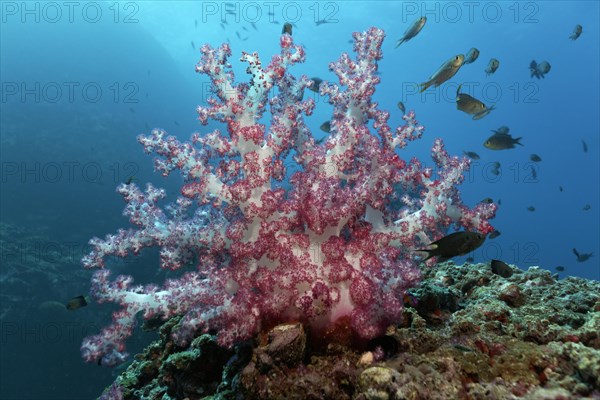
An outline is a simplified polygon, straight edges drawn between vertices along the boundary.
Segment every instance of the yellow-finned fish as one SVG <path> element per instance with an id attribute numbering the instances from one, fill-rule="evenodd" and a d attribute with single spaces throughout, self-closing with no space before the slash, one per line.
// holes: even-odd
<path id="1" fill-rule="evenodd" d="M 398 40 L 395 47 L 397 48 L 398 47 L 403 43 L 413 38 L 421 31 L 425 24 L 427 20 L 427 18 L 423 16 L 416 20 L 410 28 L 405 32 L 403 37 Z"/>
<path id="2" fill-rule="evenodd" d="M 464 63 L 464 55 L 460 54 L 455 56 L 443 63 L 440 67 L 429 79 L 429 80 L 421 84 L 421 93 L 431 86 L 437 87 L 444 83 L 455 75 Z"/>

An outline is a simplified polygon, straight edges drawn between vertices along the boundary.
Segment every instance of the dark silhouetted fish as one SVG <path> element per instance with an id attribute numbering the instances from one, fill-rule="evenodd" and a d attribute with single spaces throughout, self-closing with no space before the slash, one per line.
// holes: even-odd
<path id="1" fill-rule="evenodd" d="M 523 146 L 520 142 L 521 138 L 514 138 L 509 134 L 496 133 L 490 137 L 485 141 L 483 145 L 487 148 L 491 150 L 497 150 L 510 149 L 515 148 L 515 144 Z"/>
<path id="2" fill-rule="evenodd" d="M 542 160 L 540 156 L 536 154 L 531 154 L 530 156 L 530 160 L 534 162 L 541 162 Z"/>
<path id="3" fill-rule="evenodd" d="M 474 62 L 478 58 L 480 53 L 478 49 L 473 47 L 473 48 L 470 49 L 465 56 L 464 64 L 469 64 Z"/>
<path id="4" fill-rule="evenodd" d="M 580 254 L 576 249 L 577 248 L 573 248 L 572 250 L 575 255 L 576 255 L 578 263 L 579 262 L 584 262 L 588 260 L 593 254 L 594 253 L 584 253 Z"/>
<path id="5" fill-rule="evenodd" d="M 508 265 L 502 261 L 493 259 L 491 262 L 491 270 L 494 274 L 507 278 L 511 277 L 513 274 L 513 269 Z"/>
<path id="6" fill-rule="evenodd" d="M 480 158 L 480 157 L 477 153 L 470 151 L 463 151 L 463 154 L 470 158 L 474 160 L 479 160 Z"/>
<path id="7" fill-rule="evenodd" d="M 545 74 L 546 74 L 550 71 L 551 67 L 551 66 L 547 61 L 543 61 L 539 64 L 537 64 L 535 60 L 532 60 L 530 64 L 530 71 L 531 77 L 535 77 L 538 79 L 543 78 L 541 79 L 545 78 Z"/>
<path id="8" fill-rule="evenodd" d="M 397 104 L 397 106 L 404 115 L 406 110 L 405 107 L 405 106 L 402 101 L 399 101 Z"/>
<path id="9" fill-rule="evenodd" d="M 312 77 L 311 79 L 313 82 L 311 86 L 307 88 L 310 90 L 317 93 L 319 92 L 319 88 L 323 80 L 317 77 Z"/>
<path id="10" fill-rule="evenodd" d="M 485 71 L 487 75 L 488 76 L 495 73 L 498 68 L 500 63 L 499 62 L 497 59 L 493 58 L 489 61 L 487 68 L 486 67 Z"/>
<path id="11" fill-rule="evenodd" d="M 578 39 L 582 32 L 582 26 L 578 24 L 577 24 L 574 29 L 573 33 L 571 34 L 569 38 L 572 40 L 574 40 Z"/>
<path id="12" fill-rule="evenodd" d="M 288 22 L 285 22 L 282 29 L 282 34 L 289 34 L 291 37 L 292 33 L 292 24 Z"/>
<path id="13" fill-rule="evenodd" d="M 67 302 L 66 307 L 69 310 L 74 310 L 87 306 L 88 303 L 86 299 L 83 295 L 81 295 L 71 299 Z"/>
<path id="14" fill-rule="evenodd" d="M 422 251 L 428 253 L 428 257 L 421 261 L 425 261 L 433 257 L 438 257 L 438 261 L 443 261 L 453 257 L 466 254 L 476 249 L 482 245 L 485 240 L 486 236 L 480 233 L 476 232 L 460 231 L 462 232 L 455 232 L 429 244 L 427 247 L 434 247 L 430 249 L 419 249 L 416 251 Z"/>

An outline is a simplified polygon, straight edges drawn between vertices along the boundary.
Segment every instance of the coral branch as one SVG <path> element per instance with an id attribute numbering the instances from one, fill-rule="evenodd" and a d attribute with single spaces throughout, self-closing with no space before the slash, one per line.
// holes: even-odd
<path id="1" fill-rule="evenodd" d="M 101 268 L 93 277 L 93 294 L 98 301 L 118 303 L 121 308 L 113 316 L 113 325 L 86 340 L 81 349 L 86 360 L 112 366 L 126 359 L 124 340 L 132 334 L 138 313 L 149 319 L 183 316 L 173 335 L 182 346 L 201 330 L 216 329 L 219 343 L 228 347 L 257 333 L 264 326 L 299 319 L 317 335 L 345 321 L 357 336 L 367 340 L 383 333 L 387 325 L 397 322 L 401 315 L 405 290 L 419 282 L 418 256 L 413 251 L 444 235 L 451 225 L 487 233 L 493 229 L 487 221 L 495 215 L 495 204 L 481 204 L 470 210 L 462 203 L 457 188 L 469 166 L 468 160 L 449 156 L 439 138 L 431 151 L 437 170 L 436 177 L 416 159 L 402 160 L 399 151 L 424 134 L 412 111 L 403 117 L 404 125 L 393 129 L 388 124 L 389 114 L 371 100 L 381 79 L 376 75 L 384 32 L 373 27 L 365 33 L 354 33 L 356 58 L 344 54 L 329 67 L 338 76 L 339 83 L 322 82 L 320 91 L 334 107 L 330 136 L 321 144 L 316 143 L 303 119 L 314 111 L 314 100 L 303 100 L 304 90 L 313 83 L 305 76 L 295 79 L 287 69 L 305 59 L 304 50 L 286 33 L 280 39 L 281 52 L 265 67 L 257 54 L 242 53 L 241 61 L 248 63 L 249 84 L 236 84 L 229 62 L 231 51 L 227 44 L 215 49 L 205 44 L 197 71 L 210 77 L 216 97 L 209 100 L 209 107 L 198 107 L 199 121 L 205 125 L 210 118 L 226 124 L 227 133 L 216 130 L 183 143 L 159 129 L 137 139 L 148 153 L 154 153 L 156 170 L 166 176 L 177 170 L 183 175 L 182 196 L 164 212 L 159 205 L 166 193 L 149 185 L 143 193 L 135 184 L 121 185 L 118 189 L 127 203 L 124 213 L 136 228 L 90 241 L 93 249 L 82 261 L 87 268 Z M 132 287 L 132 278 L 121 276 L 112 281 L 104 259 L 109 255 L 124 257 L 148 247 L 160 247 L 161 267 L 176 270 L 194 263 L 197 268 L 159 286 Z M 299 168 L 284 184 L 287 173 L 284 164 L 294 160 Z M 272 116 L 269 126 L 260 123 L 268 105 Z M 276 93 L 269 101 L 268 92 Z"/>

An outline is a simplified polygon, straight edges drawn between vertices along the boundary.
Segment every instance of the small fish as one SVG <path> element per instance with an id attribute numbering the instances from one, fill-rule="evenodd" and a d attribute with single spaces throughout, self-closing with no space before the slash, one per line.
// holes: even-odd
<path id="1" fill-rule="evenodd" d="M 583 152 L 586 153 L 588 152 L 588 148 L 587 143 L 583 140 L 582 139 Z"/>
<path id="2" fill-rule="evenodd" d="M 469 64 L 474 62 L 478 58 L 480 53 L 478 49 L 473 47 L 467 53 L 465 57 L 464 64 Z"/>
<path id="3" fill-rule="evenodd" d="M 545 78 L 545 74 L 546 74 L 550 71 L 551 67 L 551 66 L 547 61 L 543 61 L 539 64 L 537 64 L 535 60 L 532 60 L 530 64 L 530 72 L 531 76 L 529 77 L 534 77 L 534 76 L 538 79 L 543 78 L 541 79 Z"/>
<path id="4" fill-rule="evenodd" d="M 531 154 L 530 156 L 530 160 L 534 162 L 541 162 L 542 160 L 540 156 L 536 154 Z"/>
<path id="5" fill-rule="evenodd" d="M 86 299 L 83 295 L 81 295 L 71 299 L 67 302 L 65 306 L 66 306 L 67 310 L 74 310 L 87 306 L 88 303 Z"/>
<path id="6" fill-rule="evenodd" d="M 489 204 L 493 203 L 493 199 L 488 197 L 483 199 L 480 202 L 480 203 Z"/>
<path id="7" fill-rule="evenodd" d="M 311 86 L 308 87 L 308 89 L 314 92 L 319 93 L 319 89 L 322 82 L 322 79 L 321 79 L 317 77 L 313 77 L 311 78 L 310 78 L 313 82 Z"/>
<path id="8" fill-rule="evenodd" d="M 323 143 L 326 138 L 327 137 L 323 137 L 318 139 L 315 141 L 315 144 L 319 145 Z"/>
<path id="9" fill-rule="evenodd" d="M 483 145 L 487 148 L 491 150 L 497 150 L 510 149 L 515 148 L 515 144 L 523 146 L 520 142 L 521 137 L 517 138 L 513 138 L 510 134 L 500 134 L 496 133 L 490 137 L 485 141 Z"/>
<path id="10" fill-rule="evenodd" d="M 531 206 L 527 207 L 527 210 L 531 212 L 534 212 L 535 211 L 535 207 L 534 206 Z"/>
<path id="11" fill-rule="evenodd" d="M 486 67 L 485 71 L 488 76 L 495 73 L 498 68 L 500 63 L 499 62 L 497 59 L 493 58 L 489 61 L 487 68 Z"/>
<path id="12" fill-rule="evenodd" d="M 488 109 L 484 103 L 468 94 L 464 93 L 460 93 L 460 91 L 462 84 L 458 86 L 456 95 L 457 95 L 456 99 L 457 109 L 471 115 L 473 115 L 473 119 L 479 119 L 488 114 L 495 107 L 493 106 Z"/>
<path id="13" fill-rule="evenodd" d="M 513 274 L 513 269 L 507 264 L 502 261 L 493 259 L 491 262 L 491 270 L 494 274 L 507 278 L 511 277 Z"/>
<path id="14" fill-rule="evenodd" d="M 578 24 L 577 24 L 574 29 L 573 33 L 571 34 L 569 38 L 572 40 L 574 40 L 578 39 L 582 32 L 582 26 Z"/>
<path id="15" fill-rule="evenodd" d="M 591 209 L 591 205 L 590 204 L 586 204 L 582 209 L 584 211 L 589 211 Z"/>
<path id="16" fill-rule="evenodd" d="M 536 169 L 532 166 L 531 167 L 531 175 L 533 180 L 537 180 L 537 173 Z"/>
<path id="17" fill-rule="evenodd" d="M 497 204 L 500 205 L 502 204 L 501 199 L 498 199 L 498 200 Z"/>
<path id="18" fill-rule="evenodd" d="M 407 292 L 406 291 L 403 297 L 403 301 L 404 305 L 414 308 L 418 305 L 418 301 L 417 297 L 414 294 Z"/>
<path id="19" fill-rule="evenodd" d="M 330 133 L 331 129 L 331 125 L 330 121 L 325 121 L 320 127 L 321 130 L 325 132 Z"/>
<path id="20" fill-rule="evenodd" d="M 241 40 L 241 36 L 239 32 L 238 31 L 234 32 L 236 33 L 237 38 Z"/>
<path id="21" fill-rule="evenodd" d="M 196 47 L 194 41 L 191 41 L 191 45 L 194 50 L 196 49 Z"/>
<path id="22" fill-rule="evenodd" d="M 415 21 L 405 32 L 403 37 L 398 40 L 395 47 L 399 47 L 403 43 L 408 41 L 416 36 L 422 29 L 425 25 L 427 18 L 425 17 L 421 17 Z"/>
<path id="23" fill-rule="evenodd" d="M 292 24 L 288 22 L 285 22 L 282 29 L 282 34 L 289 34 L 291 37 L 292 35 Z"/>
<path id="24" fill-rule="evenodd" d="M 220 23 L 221 28 L 224 30 L 225 30 L 225 27 L 223 23 Z"/>
<path id="25" fill-rule="evenodd" d="M 489 238 L 492 239 L 499 237 L 501 234 L 501 232 L 497 230 L 492 231 L 489 235 Z"/>
<path id="26" fill-rule="evenodd" d="M 516 144 L 523 146 L 520 141 L 523 138 L 514 138 L 510 135 L 506 133 L 496 133 L 488 138 L 484 143 L 483 141 L 483 146 L 491 150 L 499 150 L 514 149 Z"/>
<path id="27" fill-rule="evenodd" d="M 556 266 L 555 269 L 560 272 L 561 272 L 565 271 L 565 267 L 563 266 Z"/>
<path id="28" fill-rule="evenodd" d="M 579 262 L 584 262 L 588 260 L 593 254 L 594 253 L 586 253 L 580 254 L 574 247 L 572 250 L 575 255 L 576 255 L 578 263 Z"/>
<path id="29" fill-rule="evenodd" d="M 174 123 L 176 126 L 180 126 L 180 124 L 176 121 L 174 121 Z"/>
<path id="30" fill-rule="evenodd" d="M 136 181 L 136 178 L 133 174 L 132 176 L 128 177 L 127 181 L 126 179 L 125 185 L 128 185 Z"/>
<path id="31" fill-rule="evenodd" d="M 197 18 L 195 21 L 194 19 L 194 24 L 196 29 L 197 29 L 198 23 Z"/>
<path id="32" fill-rule="evenodd" d="M 506 126 L 502 126 L 496 130 L 490 130 L 493 132 L 497 134 L 508 134 L 510 129 Z"/>
<path id="33" fill-rule="evenodd" d="M 480 158 L 480 157 L 477 153 L 470 151 L 463 151 L 463 154 L 470 158 L 474 160 L 479 160 Z"/>
<path id="34" fill-rule="evenodd" d="M 431 249 L 419 249 L 416 251 L 422 251 L 428 253 L 427 257 L 421 261 L 425 261 L 433 257 L 438 257 L 438 261 L 443 261 L 458 256 L 466 254 L 476 249 L 482 245 L 485 240 L 486 236 L 477 232 L 462 231 L 458 232 L 455 232 L 429 244 L 427 247 L 434 247 Z"/>
<path id="35" fill-rule="evenodd" d="M 404 115 L 406 110 L 405 107 L 405 106 L 402 101 L 399 101 L 397 104 L 397 106 Z"/>
<path id="36" fill-rule="evenodd" d="M 421 84 L 421 88 L 420 92 L 424 91 L 431 86 L 438 87 L 456 74 L 463 64 L 464 60 L 464 55 L 460 54 L 455 56 L 443 63 L 440 67 L 429 79 L 429 80 Z"/>
<path id="37" fill-rule="evenodd" d="M 242 29 L 247 32 L 248 30 L 249 29 L 245 26 L 242 26 Z"/>
<path id="38" fill-rule="evenodd" d="M 464 261 L 471 263 L 475 262 L 474 261 L 474 258 L 473 257 L 469 257 Z"/>
<path id="39" fill-rule="evenodd" d="M 494 162 L 492 166 L 492 168 L 490 172 L 496 176 L 500 175 L 500 169 L 501 165 L 500 162 Z"/>
<path id="40" fill-rule="evenodd" d="M 253 22 L 250 23 L 254 30 L 258 31 L 256 24 Z"/>

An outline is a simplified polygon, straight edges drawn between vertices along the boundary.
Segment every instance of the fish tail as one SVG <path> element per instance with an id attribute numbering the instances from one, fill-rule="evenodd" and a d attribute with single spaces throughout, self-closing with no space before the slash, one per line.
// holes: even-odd
<path id="1" fill-rule="evenodd" d="M 427 253 L 427 257 L 421 260 L 420 262 L 424 262 L 435 256 L 433 253 L 433 250 L 423 249 L 418 249 L 414 251 L 424 252 Z"/>
<path id="2" fill-rule="evenodd" d="M 400 38 L 396 44 L 395 48 L 398 48 L 405 40 L 403 37 L 401 40 Z"/>
<path id="3" fill-rule="evenodd" d="M 521 146 L 525 146 L 521 143 L 520 144 L 520 139 L 521 141 L 522 137 L 517 137 L 519 138 L 515 138 L 513 143 L 517 144 Z"/>
<path id="4" fill-rule="evenodd" d="M 430 87 L 433 83 L 432 81 L 428 81 L 428 82 L 423 83 L 419 85 L 421 88 L 420 93 L 422 93 Z"/>

